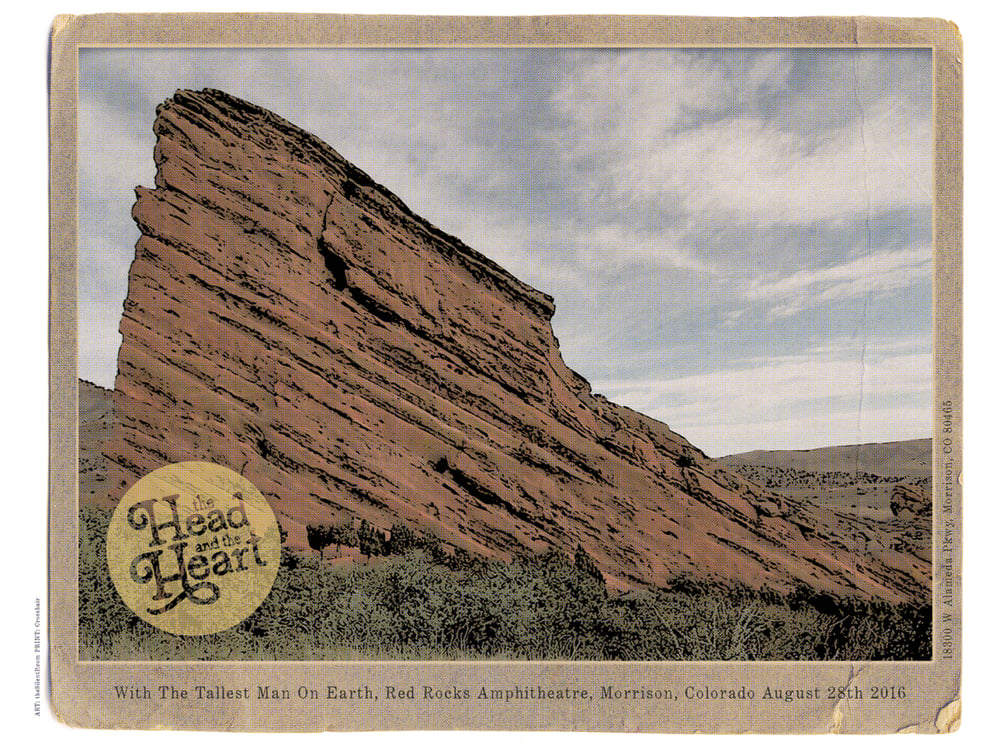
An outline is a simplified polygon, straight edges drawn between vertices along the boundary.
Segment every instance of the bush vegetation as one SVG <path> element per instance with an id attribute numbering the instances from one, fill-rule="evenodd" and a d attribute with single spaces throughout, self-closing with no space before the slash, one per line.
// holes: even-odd
<path id="1" fill-rule="evenodd" d="M 857 487 L 863 485 L 889 485 L 907 483 L 929 488 L 930 477 L 885 476 L 861 471 L 810 471 L 789 467 L 777 467 L 748 464 L 736 464 L 731 467 L 745 478 L 764 487 L 775 488 Z"/>
<path id="2" fill-rule="evenodd" d="M 608 592 L 593 561 L 581 547 L 571 559 L 559 550 L 506 562 L 451 552 L 438 540 L 392 529 L 389 537 L 367 531 L 370 561 L 347 568 L 337 567 L 317 557 L 286 551 L 274 588 L 259 609 L 237 627 L 207 636 L 172 636 L 141 621 L 119 600 L 106 569 L 103 541 L 109 515 L 91 508 L 81 517 L 80 601 L 80 658 L 99 660 L 239 659 L 268 660 L 422 659 L 609 660 L 913 660 L 931 658 L 931 612 L 929 604 L 896 604 L 836 597 L 802 586 L 787 595 L 677 575 L 664 589 L 643 588 L 621 596 Z"/>

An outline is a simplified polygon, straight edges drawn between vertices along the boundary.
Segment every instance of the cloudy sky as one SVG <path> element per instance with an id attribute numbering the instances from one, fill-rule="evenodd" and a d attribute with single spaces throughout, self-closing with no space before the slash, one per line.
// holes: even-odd
<path id="1" fill-rule="evenodd" d="M 129 215 L 136 185 L 152 186 L 155 106 L 179 88 L 217 87 L 266 107 L 319 136 L 403 199 L 412 209 L 557 299 L 554 326 L 566 363 L 589 379 L 598 393 L 666 422 L 712 456 L 762 448 L 801 448 L 931 436 L 932 390 L 932 82 L 929 50 L 294 50 L 118 49 L 81 51 L 79 132 L 80 376 L 111 388 L 119 339 L 117 328 L 137 231 Z"/>

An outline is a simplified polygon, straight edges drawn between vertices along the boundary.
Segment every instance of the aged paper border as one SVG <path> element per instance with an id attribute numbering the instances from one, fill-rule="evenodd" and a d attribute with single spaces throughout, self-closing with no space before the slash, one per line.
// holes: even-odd
<path id="1" fill-rule="evenodd" d="M 960 723 L 961 622 L 962 290 L 962 52 L 957 27 L 937 19 L 831 18 L 719 18 L 632 16 L 456 17 L 233 14 L 59 16 L 53 23 L 50 64 L 50 443 L 49 618 L 51 701 L 55 715 L 66 724 L 86 727 L 257 730 L 493 729 L 694 732 L 867 733 L 955 731 Z M 79 661 L 77 643 L 77 541 L 76 202 L 76 105 L 78 48 L 94 46 L 548 46 L 849 47 L 916 46 L 933 48 L 935 91 L 934 327 L 935 332 L 934 527 L 934 660 L 927 662 L 663 662 L 292 662 L 108 663 Z M 554 700 L 499 704 L 482 701 L 389 702 L 311 701 L 268 702 L 256 700 L 122 702 L 113 698 L 110 684 L 249 687 L 268 685 L 291 688 L 367 683 L 379 691 L 384 684 L 478 687 L 537 685 L 548 687 L 648 686 L 701 687 L 798 688 L 859 685 L 866 698 L 778 703 L 703 700 L 570 703 Z M 870 701 L 871 687 L 905 686 L 906 700 Z M 952 433 L 943 432 L 940 406 L 952 402 Z M 945 584 L 950 582 L 953 606 L 944 605 Z M 951 658 L 943 658 L 945 638 L 952 644 Z M 943 547 L 944 530 L 951 532 L 951 544 Z"/>

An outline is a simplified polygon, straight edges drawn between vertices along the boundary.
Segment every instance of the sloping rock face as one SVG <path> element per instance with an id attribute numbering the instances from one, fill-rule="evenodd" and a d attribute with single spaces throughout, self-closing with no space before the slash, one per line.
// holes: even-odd
<path id="1" fill-rule="evenodd" d="M 781 501 L 714 462 L 665 425 L 603 399 L 563 363 L 551 326 L 554 301 L 411 212 L 400 200 L 321 141 L 265 110 L 215 90 L 179 91 L 157 109 L 156 189 L 138 188 L 133 214 L 141 230 L 124 309 L 115 393 L 116 426 L 105 451 L 114 468 L 112 503 L 140 476 L 168 462 L 210 460 L 246 474 L 269 499 L 293 545 L 305 546 L 304 524 L 358 517 L 385 529 L 397 522 L 436 534 L 450 544 L 487 557 L 583 545 L 613 585 L 660 584 L 678 572 L 710 573 L 780 590 L 804 581 L 817 588 L 899 599 L 927 584 L 888 561 L 860 561 L 857 555 L 805 536 L 799 526 L 781 517 Z"/>

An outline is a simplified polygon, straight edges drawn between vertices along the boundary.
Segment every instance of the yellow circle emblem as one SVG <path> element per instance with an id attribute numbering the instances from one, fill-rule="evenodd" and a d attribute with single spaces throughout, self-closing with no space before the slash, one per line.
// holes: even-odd
<path id="1" fill-rule="evenodd" d="M 270 505 L 249 480 L 222 466 L 205 462 L 186 462 L 166 465 L 144 476 L 129 489 L 114 512 L 107 534 L 107 557 L 111 577 L 120 596 L 138 616 L 161 630 L 180 635 L 203 635 L 225 630 L 244 620 L 263 602 L 273 586 L 280 563 L 280 532 Z"/>

